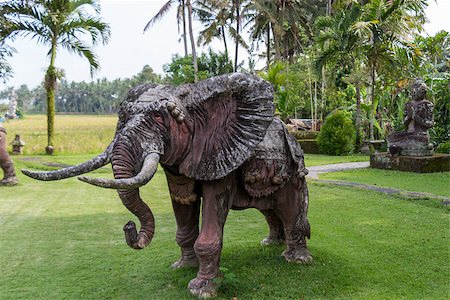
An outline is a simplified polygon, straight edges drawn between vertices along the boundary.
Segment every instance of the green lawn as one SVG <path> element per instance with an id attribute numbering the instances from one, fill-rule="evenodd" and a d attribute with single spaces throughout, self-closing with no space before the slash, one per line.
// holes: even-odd
<path id="1" fill-rule="evenodd" d="M 422 192 L 443 196 L 450 197 L 450 172 L 448 172 L 421 174 L 406 172 L 367 168 L 363 169 L 359 169 L 320 174 L 319 179 L 340 180 L 349 181 L 384 187 L 390 187 L 409 191 Z"/>
<path id="2" fill-rule="evenodd" d="M 331 156 L 320 154 L 305 154 L 305 163 L 306 167 L 313 166 L 329 164 L 343 163 L 350 162 L 364 162 L 364 161 L 368 162 L 371 158 L 367 155 L 356 154 L 344 156 Z"/>
<path id="3" fill-rule="evenodd" d="M 226 270 L 227 284 L 220 292 L 218 299 L 231 299 L 234 295 L 241 299 L 449 299 L 449 266 L 448 235 L 449 221 L 447 209 L 427 201 L 407 201 L 377 193 L 310 183 L 310 220 L 313 235 L 309 245 L 315 260 L 313 264 L 308 266 L 286 263 L 280 255 L 283 250 L 282 246 L 264 248 L 258 244 L 268 231 L 263 216 L 255 210 L 235 211 L 230 213 L 225 229 L 225 239 L 221 264 Z M 193 269 L 172 271 L 169 265 L 178 258 L 179 250 L 175 242 L 175 224 L 163 171 L 159 170 L 153 180 L 142 189 L 142 196 L 152 208 L 156 219 L 156 235 L 150 247 L 141 251 L 132 250 L 125 244 L 122 227 L 127 221 L 134 218 L 122 205 L 115 191 L 97 188 L 72 179 L 55 182 L 37 182 L 20 175 L 20 185 L 15 187 L 0 187 L 0 214 L 0 299 L 192 299 L 186 287 L 197 271 Z M 89 156 L 69 157 L 52 157 L 60 163 L 75 163 Z M 39 166 L 41 162 L 28 160 L 24 163 L 16 157 L 16 169 L 31 165 Z M 400 182 L 404 172 L 397 175 Z"/>

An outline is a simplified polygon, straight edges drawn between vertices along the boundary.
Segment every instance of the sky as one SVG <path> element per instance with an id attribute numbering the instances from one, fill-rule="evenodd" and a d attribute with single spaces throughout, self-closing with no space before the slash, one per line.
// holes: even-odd
<path id="1" fill-rule="evenodd" d="M 90 76 L 89 65 L 86 60 L 76 55 L 67 53 L 63 48 L 57 53 L 56 66 L 64 69 L 67 81 L 90 81 L 105 77 L 110 80 L 118 78 L 128 78 L 140 72 L 145 65 L 149 65 L 156 73 L 163 74 L 163 65 L 171 60 L 172 54 L 184 54 L 183 45 L 177 28 L 176 17 L 176 6 L 174 6 L 166 16 L 144 33 L 143 29 L 147 22 L 154 16 L 167 0 L 100 0 L 101 8 L 101 16 L 104 22 L 109 23 L 111 28 L 111 36 L 109 44 L 97 46 L 94 51 L 99 57 L 101 69 L 97 71 L 93 78 Z M 18 52 L 9 60 L 14 72 L 14 77 L 4 84 L 0 84 L 0 90 L 12 86 L 17 87 L 25 83 L 31 88 L 36 87 L 43 79 L 45 71 L 49 63 L 47 55 L 48 49 L 41 45 L 37 45 L 35 41 L 28 38 L 19 38 L 11 44 Z M 450 19 L 448 15 L 450 8 L 450 0 L 429 0 L 429 5 L 426 11 L 427 17 L 430 21 L 425 27 L 425 34 L 433 35 L 440 30 L 450 31 Z M 214 42 L 211 47 L 216 51 L 223 51 L 223 45 L 219 42 Z M 198 33 L 202 29 L 202 25 L 194 22 L 194 32 Z M 246 59 L 244 55 L 245 50 L 241 49 L 242 59 Z"/>

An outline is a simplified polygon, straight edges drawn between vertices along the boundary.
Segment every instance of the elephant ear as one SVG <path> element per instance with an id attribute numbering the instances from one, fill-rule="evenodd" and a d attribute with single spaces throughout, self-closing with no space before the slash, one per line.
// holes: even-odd
<path id="1" fill-rule="evenodd" d="M 180 165 L 180 171 L 187 176 L 200 180 L 213 180 L 222 178 L 242 165 L 253 153 L 256 146 L 263 140 L 266 130 L 274 118 L 273 88 L 271 84 L 255 76 L 249 74 L 233 73 L 208 79 L 196 84 L 185 85 L 178 88 L 178 96 L 186 107 L 188 114 L 187 121 L 192 133 L 192 146 L 187 156 Z"/>

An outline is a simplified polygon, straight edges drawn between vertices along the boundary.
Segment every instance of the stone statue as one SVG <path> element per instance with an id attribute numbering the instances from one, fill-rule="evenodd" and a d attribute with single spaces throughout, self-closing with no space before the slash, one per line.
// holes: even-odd
<path id="1" fill-rule="evenodd" d="M 0 167 L 3 171 L 4 175 L 4 177 L 0 182 L 0 186 L 10 185 L 14 185 L 18 183 L 18 181 L 15 172 L 13 163 L 8 153 L 7 149 L 6 136 L 6 132 L 5 128 L 0 125 Z"/>
<path id="2" fill-rule="evenodd" d="M 250 74 L 233 73 L 212 78 L 193 84 L 188 84 L 176 87 L 151 84 L 140 85 L 132 89 L 120 106 L 117 130 L 113 141 L 102 154 L 80 165 L 49 172 L 37 172 L 22 170 L 24 174 L 39 180 L 57 180 L 75 176 L 91 171 L 111 163 L 115 179 L 95 179 L 87 177 L 78 177 L 83 181 L 102 187 L 116 189 L 124 205 L 140 220 L 141 226 L 138 234 L 135 224 L 131 221 L 124 226 L 126 243 L 133 249 L 142 249 L 149 245 L 154 235 L 155 227 L 153 213 L 139 196 L 139 188 L 151 180 L 159 164 L 164 168 L 177 224 L 176 241 L 181 249 L 181 256 L 171 267 L 199 266 L 197 276 L 187 285 L 193 295 L 203 298 L 215 296 L 218 288 L 219 266 L 223 240 L 224 224 L 230 209 L 256 208 L 264 214 L 270 230 L 269 236 L 261 241 L 263 245 L 284 243 L 287 248 L 282 254 L 288 262 L 307 263 L 312 260 L 305 240 L 310 237 L 310 226 L 307 218 L 308 204 L 308 191 L 305 176 L 308 172 L 305 168 L 302 149 L 280 120 L 274 117 L 273 88 L 270 83 Z M 200 205 L 202 210 L 202 221 L 199 227 Z"/>
<path id="3" fill-rule="evenodd" d="M 14 119 L 18 116 L 16 115 L 17 101 L 17 95 L 13 89 L 10 94 L 9 100 L 9 104 L 8 111 L 5 116 L 6 118 L 10 119 Z"/>
<path id="4" fill-rule="evenodd" d="M 394 132 L 387 137 L 388 147 L 391 155 L 410 156 L 429 156 L 433 155 L 433 147 L 430 141 L 428 130 L 434 126 L 433 115 L 433 104 L 429 101 L 425 99 L 428 88 L 422 80 L 418 79 L 412 84 L 411 91 L 411 101 L 407 102 L 404 109 L 404 124 L 406 128 L 406 132 Z"/>

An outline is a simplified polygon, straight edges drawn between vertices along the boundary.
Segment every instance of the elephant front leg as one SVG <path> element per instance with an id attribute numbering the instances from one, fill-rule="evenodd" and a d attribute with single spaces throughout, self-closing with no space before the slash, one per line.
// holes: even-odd
<path id="1" fill-rule="evenodd" d="M 232 189 L 229 184 L 230 179 L 225 179 L 211 183 L 204 183 L 203 188 L 202 219 L 202 225 L 200 233 L 194 245 L 194 249 L 199 261 L 199 270 L 196 278 L 190 281 L 188 288 L 192 294 L 201 298 L 207 298 L 216 296 L 219 285 L 215 278 L 221 277 L 219 269 L 220 257 L 222 248 L 223 236 L 223 229 L 226 218 L 231 205 Z"/>
<path id="2" fill-rule="evenodd" d="M 173 269 L 177 269 L 185 267 L 198 267 L 198 260 L 194 250 L 194 245 L 199 233 L 199 213 L 200 199 L 198 199 L 193 203 L 187 204 L 183 204 L 173 200 L 172 204 L 177 224 L 176 241 L 181 249 L 181 258 L 171 265 Z"/>

